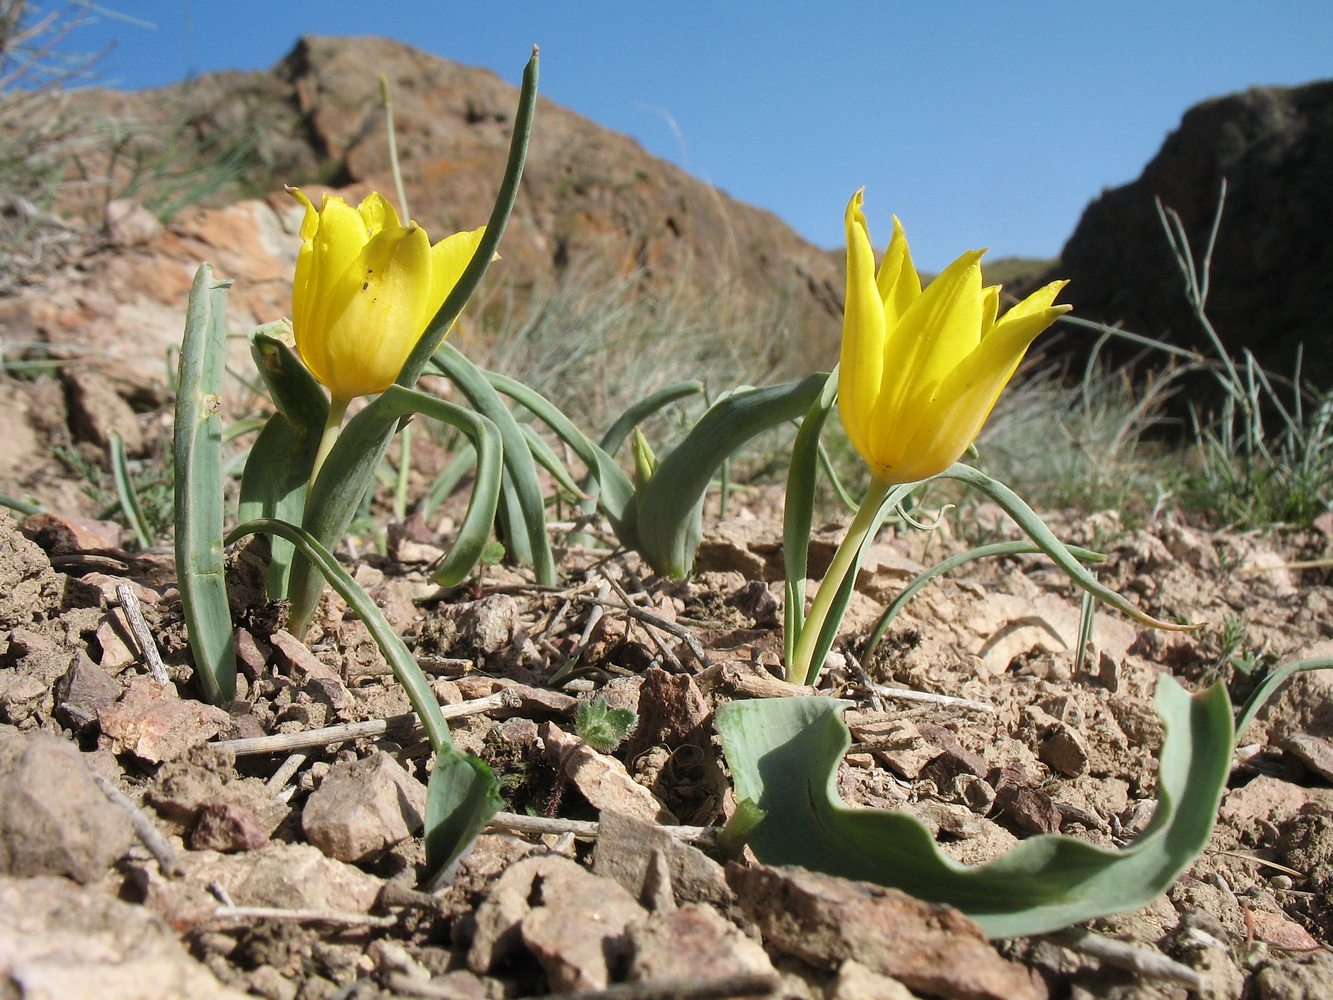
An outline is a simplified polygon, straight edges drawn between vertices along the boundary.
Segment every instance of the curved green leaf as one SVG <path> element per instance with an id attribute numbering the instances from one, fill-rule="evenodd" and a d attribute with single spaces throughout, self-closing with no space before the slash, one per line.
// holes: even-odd
<path id="1" fill-rule="evenodd" d="M 1219 684 L 1191 698 L 1169 675 L 1159 677 L 1156 702 L 1166 733 L 1160 756 L 1157 811 L 1144 831 L 1126 848 L 1117 852 L 1062 835 L 1042 835 L 1027 839 L 1001 857 L 979 867 L 961 864 L 940 851 L 927 828 L 912 815 L 880 809 L 848 808 L 837 795 L 837 765 L 850 744 L 850 735 L 838 715 L 846 703 L 824 698 L 786 698 L 733 702 L 717 709 L 716 720 L 739 800 L 749 799 L 767 814 L 748 841 L 757 858 L 766 864 L 789 864 L 900 889 L 925 900 L 953 905 L 977 921 L 989 937 L 1008 937 L 1046 932 L 1101 915 L 1141 907 L 1166 889 L 1206 846 L 1230 769 L 1233 741 L 1231 710 L 1224 687 Z"/>
<path id="2" fill-rule="evenodd" d="M 239 525 L 227 537 L 228 544 L 248 534 L 261 532 L 278 535 L 292 543 L 310 565 L 314 566 L 362 620 L 405 691 L 434 751 L 434 768 L 428 787 L 425 827 L 428 867 L 435 872 L 443 871 L 459 857 L 502 804 L 496 778 L 484 761 L 459 753 L 451 741 L 448 726 L 423 671 L 369 596 L 310 533 L 295 525 L 271 519 L 259 519 Z"/>
<path id="3" fill-rule="evenodd" d="M 473 407 L 496 424 L 503 440 L 505 477 L 500 509 L 508 546 L 518 559 L 533 565 L 539 584 L 553 584 L 555 580 L 555 562 L 546 530 L 545 505 L 536 463 L 520 425 L 484 373 L 451 344 L 446 343 L 439 346 L 433 360 L 437 369 L 454 383 Z"/>
<path id="4" fill-rule="evenodd" d="M 1068 547 L 1056 537 L 1040 518 L 1019 496 L 1002 483 L 963 463 L 956 463 L 935 478 L 953 479 L 974 487 L 987 495 L 1013 518 L 1030 538 L 1081 588 L 1135 620 L 1153 627 L 1168 630 L 1193 630 L 1201 627 L 1196 624 L 1183 624 L 1159 620 L 1137 608 L 1119 594 L 1102 585 L 1088 570 L 1084 568 Z"/>
<path id="5" fill-rule="evenodd" d="M 828 376 L 820 372 L 802 381 L 757 389 L 740 389 L 718 400 L 698 421 L 683 440 L 671 453 L 660 461 L 650 482 L 639 494 L 637 518 L 638 550 L 658 573 L 679 579 L 690 572 L 702 533 L 702 509 L 708 485 L 722 461 L 758 434 L 803 415 L 823 389 Z"/>
<path id="6" fill-rule="evenodd" d="M 589 470 L 591 479 L 598 487 L 598 499 L 620 542 L 628 548 L 635 548 L 634 523 L 635 500 L 633 484 L 603 447 L 593 443 L 565 414 L 539 393 L 514 379 L 488 371 L 485 375 L 494 387 L 530 411 L 570 447 Z M 649 399 L 662 397 L 658 405 L 663 405 L 671 400 L 660 393 Z"/>
<path id="7" fill-rule="evenodd" d="M 704 389 L 703 383 L 696 380 L 687 380 L 666 386 L 629 406 L 607 429 L 598 443 L 603 450 L 612 455 L 616 452 L 635 427 L 667 405 L 687 396 L 702 393 Z"/>
<path id="8" fill-rule="evenodd" d="M 489 537 L 498 502 L 503 453 L 499 432 L 489 420 L 467 409 L 425 393 L 393 385 L 353 417 L 338 436 L 306 501 L 303 527 L 322 547 L 332 550 L 342 538 L 360 506 L 365 483 L 371 481 L 383 452 L 378 443 L 387 440 L 401 419 L 419 412 L 456 427 L 469 437 L 479 457 L 469 507 L 451 549 L 432 577 L 443 585 L 453 585 L 465 579 L 479 559 Z M 318 599 L 322 585 L 305 560 L 297 560 L 292 567 L 290 594 L 294 628 L 302 630 Z"/>
<path id="9" fill-rule="evenodd" d="M 1316 670 L 1333 669 L 1333 657 L 1320 657 L 1288 662 L 1270 671 L 1257 686 L 1246 701 L 1236 722 L 1236 733 L 1238 738 L 1242 735 L 1258 713 L 1277 690 L 1291 677 L 1298 673 Z"/>
<path id="10" fill-rule="evenodd" d="M 900 592 L 885 610 L 872 630 L 862 654 L 863 659 L 868 659 L 874 652 L 888 626 L 911 598 L 933 579 L 971 561 L 987 557 L 1039 552 L 1043 550 L 1033 541 L 1008 541 L 984 545 L 950 557 L 931 567 L 919 575 Z M 1095 562 L 1103 562 L 1105 555 L 1070 545 L 1069 550 L 1077 559 Z"/>

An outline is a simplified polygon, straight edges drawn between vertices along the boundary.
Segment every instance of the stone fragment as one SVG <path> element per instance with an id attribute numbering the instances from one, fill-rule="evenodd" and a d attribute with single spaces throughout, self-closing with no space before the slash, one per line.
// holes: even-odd
<path id="1" fill-rule="evenodd" d="M 669 884 L 666 888 L 676 903 L 708 902 L 725 908 L 733 899 L 722 867 L 697 849 L 676 839 L 658 825 L 609 811 L 600 814 L 599 833 L 593 859 L 593 870 L 596 875 L 612 878 L 645 905 L 652 886 L 655 856 L 664 859 Z"/>
<path id="2" fill-rule="evenodd" d="M 294 908 L 325 908 L 355 912 L 369 912 L 378 898 L 384 882 L 354 866 L 327 857 L 312 845 L 275 842 L 266 847 L 241 854 L 224 854 L 205 851 L 187 853 L 183 859 L 191 880 L 200 886 L 216 880 L 237 905 Z"/>
<path id="3" fill-rule="evenodd" d="M 142 906 L 129 905 L 94 887 L 79 888 L 58 877 L 19 879 L 0 878 L 0 978 L 6 996 L 34 1000 L 93 997 L 104 1000 L 244 1000 L 247 995 L 219 983 L 207 967 L 186 953 L 173 929 Z"/>
<path id="4" fill-rule="evenodd" d="M 539 734 L 546 748 L 547 758 L 553 766 L 564 769 L 566 778 L 574 784 L 592 806 L 600 810 L 610 810 L 643 820 L 673 825 L 678 821 L 650 790 L 634 781 L 619 759 L 595 751 L 575 736 L 565 733 L 553 723 L 547 722 L 540 727 Z"/>
<path id="5" fill-rule="evenodd" d="M 1011 782 L 1002 782 L 996 790 L 995 805 L 998 812 L 1024 831 L 1030 833 L 1054 833 L 1059 831 L 1061 822 L 1061 811 L 1049 795 L 1029 785 Z"/>
<path id="6" fill-rule="evenodd" d="M 626 954 L 625 927 L 648 915 L 618 883 L 592 874 L 572 861 L 554 854 L 527 858 L 510 866 L 498 879 L 477 912 L 475 933 L 467 956 L 468 968 L 482 975 L 526 946 L 540 961 L 547 974 L 552 992 L 605 988 L 612 968 L 618 965 Z"/>
<path id="7" fill-rule="evenodd" d="M 896 979 L 915 992 L 960 1000 L 1040 1000 L 1044 995 L 1027 969 L 1003 959 L 985 940 L 976 923 L 950 907 L 925 903 L 896 890 L 807 871 L 796 867 L 743 866 L 733 863 L 727 867 L 727 878 L 748 916 L 755 922 L 770 947 L 831 971 L 850 958 L 878 974 Z"/>
<path id="8" fill-rule="evenodd" d="M 56 717 L 63 724 L 77 733 L 97 723 L 100 712 L 114 703 L 123 691 L 123 686 L 94 662 L 80 648 L 72 659 L 69 668 L 56 684 L 54 691 Z"/>
<path id="9" fill-rule="evenodd" d="M 624 932 L 627 926 L 645 915 L 645 911 L 615 882 L 590 874 L 572 862 L 562 859 L 566 864 L 540 881 L 540 904 L 524 915 L 521 925 L 523 943 L 543 967 L 552 992 L 605 989 L 624 958 L 628 947 Z"/>
<path id="10" fill-rule="evenodd" d="M 1088 751 L 1085 741 L 1073 728 L 1062 724 L 1046 735 L 1038 744 L 1038 755 L 1040 760 L 1055 771 L 1068 777 L 1076 777 L 1087 772 L 1089 762 Z"/>
<path id="11" fill-rule="evenodd" d="M 1248 920 L 1256 939 L 1276 948 L 1293 952 L 1318 950 L 1323 946 L 1304 927 L 1282 914 L 1264 910 L 1250 909 Z"/>
<path id="12" fill-rule="evenodd" d="M 426 787 L 410 775 L 388 753 L 378 752 L 367 759 L 335 764 L 307 800 L 302 813 L 302 826 L 308 840 L 328 856 L 343 861 L 362 860 L 406 839 L 422 828 L 426 801 Z"/>
<path id="13" fill-rule="evenodd" d="M 1251 991 L 1246 994 L 1254 1000 L 1315 1000 L 1327 996 L 1328 985 L 1333 979 L 1333 954 L 1322 950 L 1306 955 L 1280 958 L 1259 969 L 1249 984 Z"/>
<path id="14" fill-rule="evenodd" d="M 191 748 L 212 738 L 228 723 L 229 717 L 224 710 L 193 700 L 178 697 L 172 685 L 161 687 L 149 675 L 135 676 L 119 700 L 99 712 L 99 721 L 102 731 L 112 742 L 115 752 L 131 752 L 141 759 L 154 763 L 177 759 Z"/>
<path id="15" fill-rule="evenodd" d="M 99 372 L 75 367 L 63 367 L 61 371 L 61 379 L 65 386 L 70 428 L 76 440 L 89 442 L 105 453 L 113 437 L 120 437 L 127 455 L 142 455 L 145 451 L 144 437 L 136 415 L 128 403 L 117 391 L 115 382 Z"/>
<path id="16" fill-rule="evenodd" d="M 986 776 L 990 769 L 990 765 L 983 756 L 964 749 L 960 746 L 951 746 L 946 748 L 930 761 L 921 771 L 920 776 L 931 780 L 940 788 L 946 787 L 956 776 L 965 774 L 980 777 Z"/>
<path id="17" fill-rule="evenodd" d="M 290 807 L 270 794 L 261 779 L 254 777 L 235 778 L 233 770 L 234 760 L 230 752 L 210 743 L 191 750 L 184 758 L 166 763 L 160 768 L 145 793 L 145 802 L 153 807 L 175 832 L 191 831 L 198 824 L 201 813 L 212 807 L 233 807 L 244 812 L 255 821 L 265 837 L 271 835 L 290 812 Z"/>
<path id="18" fill-rule="evenodd" d="M 837 977 L 828 995 L 828 1000 L 916 1000 L 915 996 L 898 980 L 874 972 L 858 962 L 848 959 L 839 967 Z"/>
<path id="19" fill-rule="evenodd" d="M 712 713 L 693 678 L 687 674 L 672 674 L 658 667 L 645 671 L 639 693 L 638 723 L 626 742 L 625 757 L 633 760 L 654 746 L 662 745 L 674 750 L 685 744 L 707 746 L 710 738 L 706 723 Z"/>
<path id="20" fill-rule="evenodd" d="M 630 958 L 627 978 L 631 982 L 652 982 L 717 979 L 748 973 L 776 973 L 764 949 L 711 907 L 703 904 L 689 904 L 666 913 L 656 913 L 627 927 Z"/>
<path id="21" fill-rule="evenodd" d="M 53 556 L 83 553 L 118 552 L 125 542 L 124 529 L 114 522 L 44 512 L 27 516 L 22 523 L 22 531 L 48 554 Z"/>
<path id="22" fill-rule="evenodd" d="M 925 739 L 913 723 L 902 720 L 878 720 L 859 723 L 854 719 L 847 719 L 847 723 L 861 750 L 869 751 L 894 773 L 907 780 L 915 780 L 922 775 L 923 769 L 941 753 L 939 747 Z"/>
<path id="23" fill-rule="evenodd" d="M 1315 775 L 1327 782 L 1333 783 L 1333 742 L 1306 734 L 1296 734 L 1285 739 L 1281 746 L 1289 758 L 1289 766 L 1297 778 L 1310 774 Z"/>
<path id="24" fill-rule="evenodd" d="M 18 737 L 0 742 L 0 872 L 19 876 L 62 875 L 84 883 L 97 879 L 126 852 L 135 837 L 129 816 L 106 797 L 95 782 L 78 750 L 68 741 L 44 733 L 28 737 Z"/>
<path id="25" fill-rule="evenodd" d="M 253 811 L 242 806 L 228 803 L 211 803 L 201 810 L 190 835 L 190 847 L 194 850 L 213 850 L 224 853 L 255 850 L 267 846 L 270 842 L 266 826 Z"/>

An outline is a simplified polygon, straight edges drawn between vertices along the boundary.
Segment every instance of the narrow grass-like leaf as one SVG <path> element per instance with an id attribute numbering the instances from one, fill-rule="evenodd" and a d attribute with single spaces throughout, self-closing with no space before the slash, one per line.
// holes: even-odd
<path id="1" fill-rule="evenodd" d="M 622 544 L 629 548 L 635 548 L 634 518 L 635 506 L 634 486 L 604 447 L 593 443 L 567 416 L 541 394 L 520 382 L 495 372 L 487 372 L 486 376 L 495 388 L 528 410 L 549 427 L 554 434 L 567 444 L 590 471 L 590 478 L 597 488 L 597 498 Z M 679 397 L 665 390 L 653 397 L 659 407 Z M 682 395 L 687 394 L 682 387 L 676 387 L 675 391 Z M 641 409 L 635 412 L 650 413 L 653 408 Z"/>
<path id="2" fill-rule="evenodd" d="M 4 494 L 0 494 L 0 505 L 25 516 L 45 512 L 45 507 L 38 503 L 23 500 Z"/>
<path id="3" fill-rule="evenodd" d="M 452 345 L 447 343 L 440 346 L 434 360 L 439 371 L 452 380 L 474 408 L 496 424 L 503 441 L 505 466 L 505 494 L 501 500 L 502 519 L 506 528 L 506 543 L 518 559 L 532 563 L 539 583 L 550 585 L 555 582 L 555 563 L 546 529 L 545 506 L 536 462 L 529 448 L 521 426 L 483 372 Z"/>
<path id="4" fill-rule="evenodd" d="M 262 532 L 282 536 L 296 546 L 306 561 L 317 569 L 366 626 L 407 695 L 434 752 L 434 769 L 428 787 L 425 834 L 429 866 L 434 872 L 451 864 L 467 847 L 502 804 L 496 778 L 484 761 L 461 754 L 453 745 L 446 722 L 425 675 L 400 637 L 395 634 L 378 607 L 324 547 L 309 533 L 298 526 L 271 519 L 260 519 L 241 524 L 228 535 L 228 544 L 248 534 Z"/>
<path id="5" fill-rule="evenodd" d="M 119 435 L 113 433 L 109 442 L 110 461 L 113 479 L 121 508 L 127 519 L 140 548 L 145 549 L 152 547 L 153 541 L 131 480 L 129 474 L 123 440 Z"/>
<path id="6" fill-rule="evenodd" d="M 1043 551 L 1036 542 L 1018 540 L 993 543 L 975 548 L 952 556 L 934 565 L 916 577 L 896 596 L 877 621 L 865 645 L 862 655 L 865 660 L 872 656 L 888 627 L 907 602 L 932 580 L 960 566 L 978 559 Z M 1070 545 L 1069 550 L 1076 559 L 1093 562 L 1102 562 L 1105 555 Z"/>
<path id="7" fill-rule="evenodd" d="M 974 487 L 987 495 L 1017 522 L 1023 530 L 1070 578 L 1074 583 L 1100 600 L 1143 624 L 1166 630 L 1187 631 L 1199 628 L 1198 624 L 1183 624 L 1159 620 L 1137 608 L 1122 596 L 1101 584 L 1079 562 L 1073 553 L 1051 531 L 1034 511 L 1016 494 L 1005 485 L 962 463 L 956 463 L 936 478 L 953 479 Z"/>
<path id="8" fill-rule="evenodd" d="M 703 392 L 703 384 L 695 379 L 668 385 L 631 405 L 607 428 L 598 444 L 606 452 L 613 455 L 636 426 L 669 404 L 683 398 Z"/>
<path id="9" fill-rule="evenodd" d="M 531 424 L 519 423 L 530 451 L 536 461 L 552 476 L 558 487 L 575 499 L 585 499 L 587 496 L 575 481 L 562 460 Z"/>
<path id="10" fill-rule="evenodd" d="M 464 444 L 456 450 L 450 460 L 437 475 L 423 498 L 419 501 L 417 509 L 423 518 L 429 520 L 440 503 L 450 495 L 468 475 L 475 465 L 476 457 L 475 450 L 469 445 Z"/>
<path id="11" fill-rule="evenodd" d="M 740 389 L 720 399 L 702 416 L 679 445 L 659 463 L 651 480 L 638 496 L 637 549 L 657 572 L 677 579 L 689 574 L 702 533 L 702 509 L 708 485 L 723 460 L 756 435 L 803 415 L 823 389 L 828 376 L 820 372 L 800 382 L 755 389 Z"/>
<path id="12" fill-rule="evenodd" d="M 204 263 L 197 271 L 190 296 L 177 377 L 177 390 L 173 437 L 175 480 L 175 559 L 179 589 L 196 670 L 206 698 L 214 704 L 232 699 L 235 691 L 235 649 L 223 565 L 223 499 L 220 414 L 222 383 L 227 348 L 225 316 L 226 294 L 230 283 L 214 280 L 211 267 Z"/>
<path id="13" fill-rule="evenodd" d="M 1097 916 L 1140 907 L 1165 890 L 1206 846 L 1229 773 L 1234 740 L 1230 704 L 1221 684 L 1192 697 L 1167 675 L 1159 676 L 1156 703 L 1166 731 L 1159 759 L 1157 809 L 1144 831 L 1124 850 L 1111 850 L 1058 834 L 1031 837 L 1000 857 L 979 867 L 962 864 L 940 851 L 924 823 L 907 813 L 845 806 L 837 792 L 837 767 L 851 740 L 838 714 L 846 704 L 825 698 L 781 698 L 733 702 L 717 709 L 716 720 L 739 800 L 750 799 L 768 814 L 751 833 L 748 844 L 763 864 L 793 865 L 897 888 L 925 900 L 952 905 L 974 918 L 990 938 L 1044 933 Z"/>
<path id="14" fill-rule="evenodd" d="M 506 167 L 486 229 L 473 255 L 458 282 L 447 296 L 408 358 L 395 382 L 410 389 L 414 386 L 476 289 L 495 256 L 507 225 L 520 187 L 536 105 L 539 63 L 535 47 L 523 74 Z"/>
<path id="15" fill-rule="evenodd" d="M 1257 714 L 1282 685 L 1295 674 L 1314 670 L 1333 669 L 1333 657 L 1320 657 L 1288 662 L 1271 670 L 1256 687 L 1245 703 L 1236 721 L 1236 733 L 1238 738 L 1242 736 Z"/>
<path id="16" fill-rule="evenodd" d="M 792 662 L 797 642 L 805 621 L 805 601 L 809 543 L 813 527 L 813 515 L 817 477 L 818 445 L 823 428 L 837 398 L 838 372 L 836 368 L 827 377 L 819 395 L 811 404 L 802 421 L 794 442 L 787 478 L 784 505 L 783 547 L 785 581 L 784 627 L 785 663 Z"/>
<path id="17" fill-rule="evenodd" d="M 823 619 L 803 678 L 794 678 L 794 682 L 814 685 L 817 681 L 827 655 L 836 641 L 841 624 L 851 600 L 859 570 L 865 555 L 883 524 L 920 484 L 908 483 L 893 487 L 882 502 L 869 530 L 846 571 L 838 580 L 827 576 L 820 583 L 821 588 L 835 586 L 836 592 L 827 614 Z M 793 674 L 795 656 L 787 661 L 788 675 Z"/>

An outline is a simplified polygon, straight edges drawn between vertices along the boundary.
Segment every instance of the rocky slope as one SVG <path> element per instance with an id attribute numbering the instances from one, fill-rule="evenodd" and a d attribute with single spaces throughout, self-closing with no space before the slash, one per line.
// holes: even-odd
<path id="1" fill-rule="evenodd" d="M 76 173 L 108 181 L 71 189 L 70 202 L 85 212 L 102 212 L 109 197 L 127 195 L 168 220 L 165 233 L 129 233 L 146 241 L 153 255 L 169 257 L 171 278 L 141 273 L 127 286 L 181 309 L 180 272 L 188 260 L 177 248 L 207 253 L 243 297 L 239 319 L 273 320 L 287 311 L 282 288 L 260 293 L 254 284 L 277 276 L 227 256 L 237 239 L 248 244 L 243 250 L 289 264 L 294 203 L 283 196 L 241 205 L 236 216 L 206 217 L 202 211 L 281 190 L 281 185 L 331 185 L 355 197 L 370 189 L 393 190 L 377 76 L 384 73 L 392 88 L 399 149 L 413 217 L 435 235 L 484 224 L 503 171 L 518 91 L 487 70 L 461 66 L 387 39 L 305 37 L 272 71 L 213 73 L 179 85 L 143 92 L 88 91 L 77 96 L 75 109 L 95 119 L 119 122 L 127 137 L 113 163 L 97 144 L 81 152 Z M 606 276 L 636 274 L 648 295 L 670 288 L 703 298 L 725 288 L 729 297 L 768 310 L 779 304 L 787 313 L 793 369 L 829 366 L 836 348 L 841 291 L 838 259 L 806 242 L 772 214 L 746 205 L 645 152 L 637 143 L 543 99 L 539 106 L 522 192 L 491 283 L 501 282 L 520 299 L 572 269 L 591 268 Z M 100 259 L 90 269 L 118 270 L 117 261 Z M 117 218 L 110 218 L 112 236 L 126 236 Z"/>

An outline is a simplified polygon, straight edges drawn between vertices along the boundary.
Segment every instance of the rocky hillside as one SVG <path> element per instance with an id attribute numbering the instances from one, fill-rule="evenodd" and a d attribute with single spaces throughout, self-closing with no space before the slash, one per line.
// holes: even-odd
<path id="1" fill-rule="evenodd" d="M 1291 88 L 1257 88 L 1211 100 L 1191 108 L 1135 182 L 1106 191 L 1089 205 L 1064 249 L 1056 271 L 1072 280 L 1068 296 L 1081 315 L 1186 346 L 1205 347 L 1204 333 L 1184 297 L 1182 276 L 1163 231 L 1157 202 L 1178 212 L 1200 263 L 1225 181 L 1226 195 L 1211 264 L 1206 313 L 1234 354 L 1249 348 L 1271 371 L 1291 375 L 1298 345 L 1304 344 L 1304 375 L 1323 388 L 1333 387 L 1333 353 L 1326 348 L 1333 326 L 1333 302 L 1327 293 L 1333 265 L 1333 187 L 1333 80 Z"/>
<path id="2" fill-rule="evenodd" d="M 211 260 L 223 276 L 238 279 L 233 291 L 234 325 L 266 321 L 288 313 L 286 279 L 295 248 L 296 203 L 280 193 L 281 186 L 327 184 L 355 197 L 372 188 L 392 190 L 377 76 L 383 72 L 392 86 L 400 155 L 413 215 L 433 235 L 484 224 L 502 173 L 518 91 L 487 70 L 464 67 L 386 39 L 305 37 L 272 71 L 215 73 L 178 85 L 145 92 L 86 91 L 74 96 L 73 110 L 93 121 L 116 122 L 124 140 L 80 149 L 75 173 L 92 181 L 67 189 L 68 203 L 85 214 L 106 214 L 110 244 L 63 276 L 60 293 L 8 308 L 0 321 L 36 339 L 82 343 L 123 356 L 132 344 L 160 371 L 162 350 L 177 339 L 188 276 L 199 259 Z M 561 274 L 591 269 L 610 277 L 634 275 L 646 294 L 716 295 L 784 315 L 792 371 L 829 366 L 835 356 L 841 293 L 838 259 L 803 240 L 773 214 L 745 205 L 645 152 L 637 143 L 543 99 L 538 111 L 524 184 L 502 255 L 487 284 L 520 302 L 535 288 L 549 288 Z"/>

